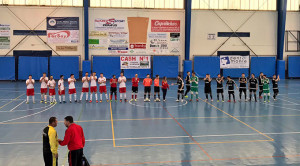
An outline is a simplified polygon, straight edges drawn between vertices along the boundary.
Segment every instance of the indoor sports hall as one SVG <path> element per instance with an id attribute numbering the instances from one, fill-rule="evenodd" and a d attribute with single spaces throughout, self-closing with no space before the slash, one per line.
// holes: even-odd
<path id="1" fill-rule="evenodd" d="M 124 165 L 151 166 L 194 166 L 205 165 L 214 166 L 273 165 L 280 166 L 300 164 L 300 0 L 0 0 L 0 166 L 78 166 L 120 166 Z M 75 127 L 83 130 L 84 136 Z"/>

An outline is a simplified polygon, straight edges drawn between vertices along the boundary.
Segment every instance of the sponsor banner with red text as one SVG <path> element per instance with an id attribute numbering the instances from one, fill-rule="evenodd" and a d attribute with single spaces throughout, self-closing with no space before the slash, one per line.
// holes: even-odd
<path id="1" fill-rule="evenodd" d="M 151 65 L 151 60 L 150 56 L 120 56 L 120 63 L 121 69 L 150 69 Z"/>
<path id="2" fill-rule="evenodd" d="M 151 20 L 151 32 L 180 32 L 180 20 Z"/>
<path id="3" fill-rule="evenodd" d="M 79 39 L 80 33 L 79 35 L 79 30 L 48 30 L 47 33 L 48 43 L 79 43 Z"/>

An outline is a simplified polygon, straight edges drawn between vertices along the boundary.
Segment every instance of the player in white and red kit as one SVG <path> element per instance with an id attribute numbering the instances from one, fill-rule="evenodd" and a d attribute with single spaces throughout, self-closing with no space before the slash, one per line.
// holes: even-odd
<path id="1" fill-rule="evenodd" d="M 50 76 L 50 79 L 47 84 L 49 88 L 49 92 L 50 104 L 56 104 L 55 94 L 56 95 L 55 89 L 56 83 L 54 79 L 53 80 L 53 76 Z"/>
<path id="2" fill-rule="evenodd" d="M 90 77 L 88 77 L 89 73 L 87 72 L 86 72 L 84 77 L 82 79 L 82 84 L 83 82 L 82 89 L 82 90 L 80 98 L 80 103 L 82 100 L 83 95 L 85 92 L 86 96 L 86 101 L 88 101 L 89 86 Z"/>
<path id="3" fill-rule="evenodd" d="M 72 103 L 72 94 L 74 94 L 74 98 L 75 102 L 77 102 L 76 95 L 76 90 L 75 85 L 76 79 L 74 78 L 74 74 L 71 74 L 69 79 L 68 77 L 69 89 L 69 95 L 70 103 Z"/>
<path id="4" fill-rule="evenodd" d="M 100 77 L 98 79 L 99 86 L 100 98 L 100 102 L 102 102 L 102 95 L 104 92 L 107 102 L 109 101 L 108 98 L 106 84 L 106 77 L 103 76 L 103 73 L 100 73 Z"/>
<path id="5" fill-rule="evenodd" d="M 93 72 L 90 78 L 91 83 L 90 85 L 90 89 L 91 93 L 90 96 L 90 101 L 89 101 L 91 104 L 92 100 L 92 96 L 94 92 L 95 95 L 96 103 L 98 103 L 97 90 L 97 79 L 96 72 Z"/>
<path id="6" fill-rule="evenodd" d="M 137 101 L 138 87 L 139 82 L 138 73 L 137 75 L 136 73 L 134 78 L 132 78 L 132 99 L 129 101 L 133 101 L 133 100 Z"/>
<path id="7" fill-rule="evenodd" d="M 30 103 L 29 102 L 29 96 L 32 96 L 33 102 L 34 103 L 35 103 L 34 90 L 34 85 L 35 81 L 36 80 L 32 79 L 32 75 L 29 75 L 29 77 L 26 81 L 27 91 L 26 90 L 27 99 L 26 104 Z"/>
<path id="8" fill-rule="evenodd" d="M 121 72 L 120 75 L 119 79 L 118 77 L 119 88 L 120 98 L 120 102 L 122 102 L 123 97 L 122 97 L 124 93 L 124 98 L 126 103 L 127 102 L 126 95 L 126 77 L 125 77 L 123 72 Z"/>
<path id="9" fill-rule="evenodd" d="M 48 90 L 47 84 L 48 80 L 49 80 L 47 76 L 46 77 L 46 73 L 43 73 L 43 76 L 41 77 L 39 82 L 41 83 L 41 87 L 40 91 L 41 95 L 41 103 L 45 102 L 46 104 L 47 102 L 47 88 Z"/>
<path id="10" fill-rule="evenodd" d="M 61 96 L 63 96 L 63 102 L 66 103 L 65 98 L 65 93 L 64 80 L 64 76 L 62 75 L 61 74 L 60 79 L 58 82 L 58 88 L 59 100 L 61 104 L 62 102 Z"/>

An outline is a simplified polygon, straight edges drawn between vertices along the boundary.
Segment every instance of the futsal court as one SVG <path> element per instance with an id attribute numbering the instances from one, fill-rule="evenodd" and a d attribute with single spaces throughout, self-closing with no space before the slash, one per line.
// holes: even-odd
<path id="1" fill-rule="evenodd" d="M 39 93 L 36 94 L 37 104 L 25 104 L 26 96 L 24 90 L 24 82 L 0 82 L 1 105 L 0 110 L 0 131 L 2 135 L 0 139 L 0 165 L 27 165 L 38 166 L 43 165 L 41 131 L 47 125 L 49 117 L 54 116 L 60 121 L 57 127 L 58 137 L 62 138 L 66 129 L 62 121 L 65 116 L 72 115 L 78 124 L 82 126 L 85 134 L 86 142 L 84 152 L 92 166 L 108 165 L 221 165 L 300 165 L 300 146 L 299 141 L 300 137 L 299 124 L 300 119 L 299 106 L 300 92 L 299 80 L 286 80 L 279 83 L 280 93 L 277 100 L 269 103 L 257 102 L 239 102 L 235 103 L 209 102 L 204 102 L 203 86 L 199 86 L 200 102 L 175 102 L 177 86 L 172 86 L 168 92 L 166 102 L 143 102 L 143 95 L 139 94 L 137 102 L 122 103 L 118 102 L 88 103 L 69 103 L 52 105 L 39 103 Z M 67 147 L 59 147 L 59 165 L 67 165 Z"/>

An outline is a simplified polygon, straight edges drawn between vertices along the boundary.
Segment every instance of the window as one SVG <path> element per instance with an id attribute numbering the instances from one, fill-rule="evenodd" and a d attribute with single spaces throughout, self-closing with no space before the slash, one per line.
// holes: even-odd
<path id="1" fill-rule="evenodd" d="M 300 11 L 300 0 L 287 0 L 287 10 L 290 11 Z"/>
<path id="2" fill-rule="evenodd" d="M 0 0 L 0 5 L 24 5 L 47 6 L 83 6 L 83 0 Z"/>
<path id="3" fill-rule="evenodd" d="M 193 0 L 192 3 L 192 9 L 211 9 L 230 10 L 276 10 L 276 0 Z M 297 1 L 299 0 L 295 0 Z"/>
<path id="4" fill-rule="evenodd" d="M 118 8 L 148 8 L 167 9 L 183 9 L 184 7 L 184 0 L 90 0 L 90 6 L 93 7 L 99 7 Z"/>

